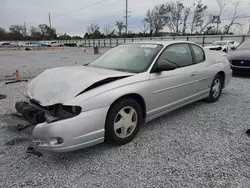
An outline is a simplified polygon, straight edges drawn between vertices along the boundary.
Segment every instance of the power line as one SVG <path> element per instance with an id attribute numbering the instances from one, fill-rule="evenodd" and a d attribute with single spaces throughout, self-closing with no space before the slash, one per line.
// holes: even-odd
<path id="1" fill-rule="evenodd" d="M 84 10 L 88 8 L 92 7 L 96 5 L 98 5 L 105 2 L 107 0 L 103 0 L 99 1 L 93 4 L 91 4 L 87 6 L 81 8 L 66 12 L 58 14 L 57 14 L 53 17 L 57 16 L 55 17 L 58 17 L 66 15 L 80 11 Z M 108 7 L 108 6 L 121 2 L 126 0 L 119 0 L 114 2 L 113 2 L 104 6 L 96 8 L 97 9 L 90 9 L 91 11 L 96 10 L 100 8 Z"/>
<path id="2" fill-rule="evenodd" d="M 57 18 L 59 16 L 68 14 L 83 10 L 91 7 L 102 3 L 106 0 L 102 0 L 97 2 L 84 7 L 72 10 L 67 12 L 61 13 L 55 15 Z"/>

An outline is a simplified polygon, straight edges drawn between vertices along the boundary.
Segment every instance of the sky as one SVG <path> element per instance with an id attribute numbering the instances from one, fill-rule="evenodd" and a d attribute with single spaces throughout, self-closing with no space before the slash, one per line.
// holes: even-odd
<path id="1" fill-rule="evenodd" d="M 13 24 L 22 24 L 26 23 L 27 28 L 41 24 L 49 24 L 48 12 L 51 16 L 52 26 L 55 27 L 59 34 L 67 33 L 71 35 L 78 35 L 83 36 L 88 26 L 92 23 L 97 23 L 100 27 L 101 32 L 104 27 L 108 25 L 115 28 L 115 21 L 124 21 L 126 0 L 0 0 L 0 27 L 7 28 Z M 147 10 L 152 8 L 156 5 L 169 2 L 165 0 L 128 0 L 128 8 L 130 12 L 128 22 L 128 30 L 135 32 L 140 32 L 142 29 L 141 21 L 144 17 Z M 239 8 L 238 10 L 240 16 L 250 16 L 250 0 L 240 0 Z M 217 13 L 219 10 L 216 0 L 203 0 L 203 3 L 208 6 L 208 13 Z M 240 34 L 246 31 L 248 22 L 250 23 L 250 18 L 241 19 L 237 20 L 244 25 L 242 29 L 236 28 L 236 32 Z M 226 11 L 221 18 L 231 18 L 234 11 L 234 6 L 228 6 Z M 183 4 L 191 7 L 195 0 L 182 0 Z"/>

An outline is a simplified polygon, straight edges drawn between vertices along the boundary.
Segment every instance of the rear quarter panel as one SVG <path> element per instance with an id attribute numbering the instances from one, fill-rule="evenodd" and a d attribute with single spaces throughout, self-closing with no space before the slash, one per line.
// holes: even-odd
<path id="1" fill-rule="evenodd" d="M 225 74 L 225 84 L 224 86 L 228 85 L 231 80 L 232 76 L 232 71 L 229 60 L 228 59 L 226 54 L 222 52 L 218 52 L 214 51 L 205 50 L 207 60 L 211 63 L 210 66 L 210 68 L 212 71 L 211 83 L 216 74 L 218 74 L 220 72 L 224 72 Z"/>

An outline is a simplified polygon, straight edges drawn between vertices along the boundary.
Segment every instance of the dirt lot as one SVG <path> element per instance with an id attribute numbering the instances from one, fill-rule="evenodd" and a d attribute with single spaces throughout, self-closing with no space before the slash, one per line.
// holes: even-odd
<path id="1" fill-rule="evenodd" d="M 224 90 L 221 98 L 217 103 L 211 104 L 201 101 L 183 108 L 144 125 L 134 141 L 122 147 L 113 147 L 107 144 L 102 144 L 94 147 L 73 152 L 60 154 L 54 153 L 44 153 L 43 157 L 28 156 L 25 152 L 26 147 L 31 144 L 31 127 L 24 131 L 17 131 L 14 126 L 21 122 L 8 114 L 14 112 L 14 102 L 23 99 L 22 94 L 25 90 L 26 83 L 4 85 L 5 81 L 0 81 L 0 94 L 6 94 L 7 98 L 0 101 L 0 187 L 119 187 L 213 187 L 250 187 L 250 139 L 246 136 L 245 131 L 250 128 L 250 77 L 236 76 L 228 87 Z M 83 53 L 81 49 L 70 48 L 63 51 L 43 52 L 0 52 L 0 59 L 1 69 L 0 75 L 4 80 L 5 74 L 19 68 L 25 77 L 31 77 L 49 67 L 79 64 L 83 64 L 97 57 L 90 51 L 88 55 Z"/>

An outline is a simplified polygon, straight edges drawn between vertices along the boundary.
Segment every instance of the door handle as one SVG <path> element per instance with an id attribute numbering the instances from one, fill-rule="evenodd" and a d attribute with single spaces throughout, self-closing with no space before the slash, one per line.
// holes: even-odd
<path id="1" fill-rule="evenodd" d="M 196 74 L 196 72 L 194 72 L 190 75 L 193 76 L 197 75 Z"/>

